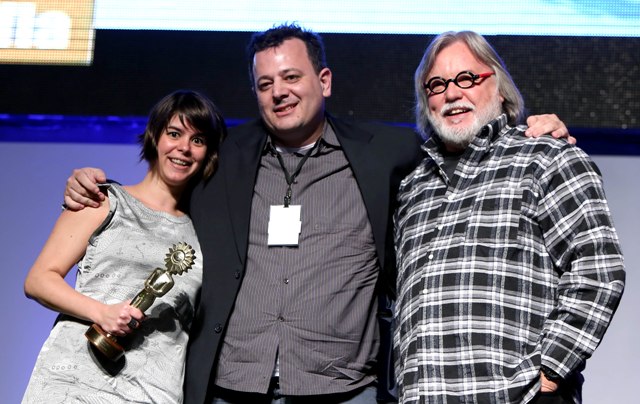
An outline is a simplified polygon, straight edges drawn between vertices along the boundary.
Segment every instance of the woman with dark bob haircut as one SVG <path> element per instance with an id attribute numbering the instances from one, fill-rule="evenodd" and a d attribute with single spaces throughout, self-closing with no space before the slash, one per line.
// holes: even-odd
<path id="1" fill-rule="evenodd" d="M 150 113 L 146 129 L 139 139 L 142 146 L 140 156 L 152 166 L 157 159 L 157 143 L 164 130 L 175 114 L 183 125 L 187 122 L 207 138 L 208 147 L 205 160 L 204 168 L 197 176 L 196 180 L 201 178 L 208 179 L 216 169 L 220 143 L 226 135 L 226 126 L 219 110 L 209 99 L 198 93 L 191 91 L 179 90 L 167 96 L 157 103 Z"/>
<path id="2" fill-rule="evenodd" d="M 188 335 L 202 278 L 202 257 L 195 231 L 184 207 L 193 186 L 200 179 L 209 177 L 215 172 L 219 148 L 226 134 L 226 127 L 220 112 L 210 100 L 197 92 L 180 90 L 164 97 L 151 110 L 145 132 L 140 136 L 141 156 L 150 166 L 141 182 L 128 186 L 105 184 L 108 195 L 99 208 L 62 212 L 51 233 L 25 280 L 25 295 L 60 314 L 37 360 L 22 403 L 62 402 L 155 403 L 182 403 L 182 387 Z M 96 336 L 112 341 L 124 351 L 114 355 L 96 348 Z M 76 288 L 68 285 L 63 279 L 77 262 Z"/>

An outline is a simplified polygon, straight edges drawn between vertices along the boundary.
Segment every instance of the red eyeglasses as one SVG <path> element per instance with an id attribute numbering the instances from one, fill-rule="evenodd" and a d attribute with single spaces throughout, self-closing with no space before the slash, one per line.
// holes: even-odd
<path id="1" fill-rule="evenodd" d="M 460 88 L 465 89 L 472 87 L 474 84 L 478 84 L 478 80 L 494 75 L 494 72 L 490 72 L 478 74 L 468 71 L 463 71 L 458 73 L 455 78 L 446 80 L 441 77 L 433 77 L 426 82 L 423 86 L 424 89 L 429 91 L 429 94 L 439 94 L 445 92 L 450 82 L 452 82 Z"/>

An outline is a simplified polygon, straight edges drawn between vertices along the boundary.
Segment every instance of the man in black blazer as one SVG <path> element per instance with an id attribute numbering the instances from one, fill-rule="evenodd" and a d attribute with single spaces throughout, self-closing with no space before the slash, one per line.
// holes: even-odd
<path id="1" fill-rule="evenodd" d="M 322 402 L 343 402 L 347 400 L 375 401 L 375 378 L 379 333 L 376 326 L 377 291 L 387 290 L 393 278 L 394 258 L 387 237 L 399 182 L 420 160 L 419 139 L 410 129 L 348 122 L 326 115 L 323 100 L 331 94 L 331 72 L 326 66 L 319 36 L 295 26 L 284 25 L 255 36 L 249 48 L 254 87 L 262 119 L 232 129 L 221 150 L 218 171 L 212 180 L 197 187 L 192 196 L 191 214 L 201 243 L 205 272 L 200 303 L 192 329 L 185 388 L 186 402 L 210 402 L 212 396 L 227 402 L 250 402 L 257 397 L 269 399 L 274 393 Z M 269 242 L 270 208 L 285 204 L 284 198 L 289 192 L 292 206 L 300 205 L 300 230 L 292 244 L 279 245 Z M 344 277 L 354 292 L 343 292 L 346 284 L 332 281 L 309 284 L 317 267 L 327 272 L 332 279 Z M 344 244 L 350 244 L 353 251 L 348 265 L 341 265 Z M 265 308 L 258 321 L 243 307 Z M 330 241 L 332 234 L 338 234 L 343 245 L 338 248 Z M 287 278 L 285 291 L 275 285 L 279 276 Z M 361 317 L 344 320 L 343 315 L 347 308 Z M 295 181 L 288 185 L 287 174 L 293 176 L 301 161 L 301 167 Z M 327 220 L 338 209 L 343 223 Z M 354 206 L 339 207 L 343 198 L 351 198 Z M 316 297 L 308 299 L 309 289 L 322 290 Z M 360 214 L 368 223 L 360 228 L 356 224 Z M 278 268 L 282 265 L 299 266 L 303 269 Z M 280 305 L 277 301 L 289 298 L 295 301 Z M 344 300 L 334 295 L 353 293 Z M 389 270 L 387 276 L 379 276 L 383 268 Z M 334 344 L 343 350 L 335 356 Z M 269 256 L 285 254 L 293 259 Z M 344 182 L 351 188 L 337 189 Z M 280 190 L 266 196 L 273 187 Z M 279 330 L 281 323 L 291 330 Z M 355 228 L 343 231 L 341 225 Z M 246 334 L 260 336 L 245 339 Z M 300 363 L 292 364 L 294 355 Z M 286 168 L 279 167 L 281 158 Z"/>
<path id="2" fill-rule="evenodd" d="M 325 62 L 324 48 L 319 36 L 294 25 L 283 25 L 255 35 L 249 46 L 250 72 L 260 112 L 260 119 L 232 129 L 220 152 L 218 171 L 211 180 L 196 187 L 191 197 L 191 214 L 200 241 L 204 262 L 202 292 L 191 331 L 184 390 L 186 403 L 268 402 L 285 396 L 294 402 L 341 403 L 367 403 L 393 400 L 394 377 L 388 370 L 390 299 L 393 295 L 395 267 L 390 231 L 398 184 L 421 160 L 420 141 L 410 129 L 344 121 L 326 114 L 323 101 L 331 95 L 332 75 Z M 553 116 L 540 121 L 539 130 L 555 129 L 566 135 L 566 127 Z M 73 201 L 66 192 L 65 204 L 86 203 L 85 199 Z M 69 182 L 82 183 L 86 180 L 77 178 Z"/>

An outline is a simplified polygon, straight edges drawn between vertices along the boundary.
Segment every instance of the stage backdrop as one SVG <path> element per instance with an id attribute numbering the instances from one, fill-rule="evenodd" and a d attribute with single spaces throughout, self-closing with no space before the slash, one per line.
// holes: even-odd
<path id="1" fill-rule="evenodd" d="M 323 34 L 327 49 L 327 61 L 334 74 L 333 94 L 328 105 L 335 115 L 395 122 L 413 122 L 413 73 L 432 35 L 449 30 L 475 30 L 486 36 L 503 58 L 532 113 L 554 112 L 572 127 L 613 129 L 636 134 L 640 128 L 640 0 L 530 0 L 526 2 L 508 2 L 496 0 L 437 1 L 411 0 L 365 0 L 357 1 L 327 0 L 319 2 L 274 0 L 225 2 L 204 0 L 162 1 L 154 0 L 40 1 L 0 1 L 0 114 L 144 115 L 158 98 L 180 87 L 201 90 L 213 98 L 228 118 L 242 119 L 255 115 L 255 102 L 249 86 L 244 48 L 253 31 L 267 29 L 280 22 L 296 22 Z M 62 64 L 64 52 L 78 50 L 88 54 L 83 62 Z M 87 3 L 93 3 L 93 20 L 81 19 L 88 9 Z M 31 56 L 30 65 L 23 59 Z"/>

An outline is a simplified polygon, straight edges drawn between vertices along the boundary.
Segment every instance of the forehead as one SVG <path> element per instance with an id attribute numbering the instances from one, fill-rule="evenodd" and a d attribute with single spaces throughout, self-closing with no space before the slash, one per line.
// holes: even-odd
<path id="1" fill-rule="evenodd" d="M 462 71 L 471 71 L 475 73 L 480 73 L 480 70 L 484 71 L 490 68 L 475 57 L 467 45 L 463 42 L 457 41 L 440 50 L 436 57 L 432 68 L 429 73 L 429 76 L 434 76 L 453 77 Z"/>
<path id="2" fill-rule="evenodd" d="M 186 115 L 178 113 L 175 113 L 169 121 L 167 126 L 173 128 L 187 130 L 192 131 L 196 131 Z"/>
<path id="3" fill-rule="evenodd" d="M 265 74 L 274 74 L 280 71 L 288 69 L 298 69 L 300 70 L 313 69 L 305 44 L 302 40 L 295 38 L 284 40 L 279 46 L 266 49 L 255 54 L 254 59 L 253 67 L 255 75 L 258 76 Z"/>

